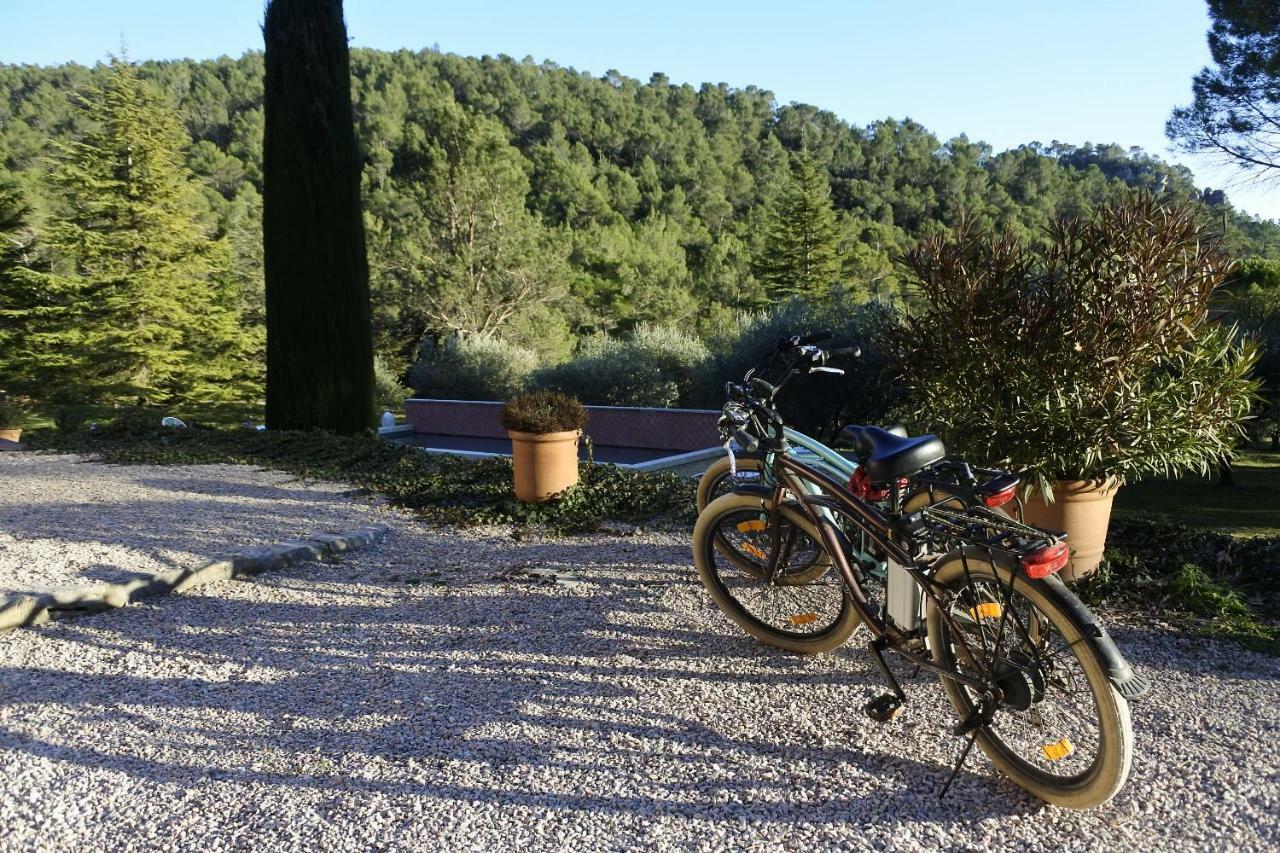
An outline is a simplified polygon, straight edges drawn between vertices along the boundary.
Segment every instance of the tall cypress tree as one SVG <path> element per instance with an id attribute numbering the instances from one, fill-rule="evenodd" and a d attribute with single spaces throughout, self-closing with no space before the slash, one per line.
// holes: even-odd
<path id="1" fill-rule="evenodd" d="M 47 241 L 64 262 L 45 282 L 34 312 L 28 314 L 29 350 L 45 352 L 40 369 L 99 401 L 227 400 L 244 397 L 250 335 L 238 324 L 238 301 L 227 275 L 230 258 L 225 240 L 213 239 L 197 218 L 199 185 L 183 164 L 182 150 L 189 140 L 174 109 L 162 101 L 127 60 L 113 59 L 103 88 L 90 91 L 81 99 L 91 131 L 62 148 L 53 174 L 63 206 L 49 221 Z"/>
<path id="2" fill-rule="evenodd" d="M 790 174 L 772 208 L 762 253 L 755 270 L 773 298 L 783 298 L 796 295 L 815 297 L 823 296 L 840 273 L 840 261 L 838 256 L 839 226 L 831 200 L 828 180 L 806 149 L 792 158 Z"/>
<path id="3" fill-rule="evenodd" d="M 347 39 L 340 0 L 271 0 L 265 14 L 264 249 L 268 343 L 266 423 L 273 429 L 326 429 L 347 435 L 371 426 L 374 404 L 368 274 L 360 192 L 361 167 L 354 129 Z"/>

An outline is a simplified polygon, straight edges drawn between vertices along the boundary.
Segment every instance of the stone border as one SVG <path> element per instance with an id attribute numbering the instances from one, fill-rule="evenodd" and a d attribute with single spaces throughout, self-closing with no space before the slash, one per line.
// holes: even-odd
<path id="1" fill-rule="evenodd" d="M 183 592 L 213 582 L 255 575 L 301 562 L 322 560 L 326 557 L 371 546 L 380 542 L 389 534 L 390 528 L 384 525 L 361 527 L 345 534 L 316 534 L 305 539 L 287 540 L 271 546 L 247 548 L 191 569 L 176 569 L 162 574 L 120 582 L 65 588 L 45 593 L 11 595 L 0 599 L 0 632 L 39 625 L 51 621 L 123 607 L 140 600 L 174 592 Z"/>

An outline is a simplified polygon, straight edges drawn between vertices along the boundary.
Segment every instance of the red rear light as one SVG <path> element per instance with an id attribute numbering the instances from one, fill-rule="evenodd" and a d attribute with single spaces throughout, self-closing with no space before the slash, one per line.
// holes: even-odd
<path id="1" fill-rule="evenodd" d="M 1070 557 L 1069 548 L 1065 540 L 1026 555 L 1022 559 L 1022 565 L 1028 576 L 1033 579 L 1041 579 L 1057 572 L 1066 565 Z"/>
<path id="2" fill-rule="evenodd" d="M 997 508 L 1007 503 L 1014 498 L 1018 485 L 1016 482 L 998 491 L 984 496 L 982 499 L 985 506 L 992 508 Z"/>

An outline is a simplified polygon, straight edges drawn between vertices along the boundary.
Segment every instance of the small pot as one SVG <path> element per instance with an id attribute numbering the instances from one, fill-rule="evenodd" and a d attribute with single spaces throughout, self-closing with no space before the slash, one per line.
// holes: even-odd
<path id="1" fill-rule="evenodd" d="M 7 440 L 15 443 L 19 441 L 22 433 L 22 428 L 0 428 L 0 440 Z"/>
<path id="2" fill-rule="evenodd" d="M 577 430 L 540 434 L 512 431 L 508 430 L 512 443 L 515 493 L 519 500 L 527 502 L 542 502 L 578 483 L 578 445 L 581 432 Z"/>
<path id="3" fill-rule="evenodd" d="M 1102 560 L 1116 488 L 1101 489 L 1097 481 L 1075 481 L 1059 481 L 1053 490 L 1054 502 L 1047 505 L 1041 494 L 1023 503 L 1024 520 L 1028 523 L 1050 530 L 1066 532 L 1071 552 L 1071 562 L 1059 572 L 1063 580 L 1080 580 L 1095 572 Z"/>

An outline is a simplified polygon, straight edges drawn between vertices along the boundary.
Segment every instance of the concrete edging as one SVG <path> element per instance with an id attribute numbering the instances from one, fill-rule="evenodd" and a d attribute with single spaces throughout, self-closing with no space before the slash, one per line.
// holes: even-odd
<path id="1" fill-rule="evenodd" d="M 44 593 L 11 595 L 0 599 L 0 632 L 39 625 L 51 621 L 122 607 L 140 600 L 174 592 L 183 592 L 213 582 L 254 575 L 302 562 L 322 560 L 326 557 L 371 546 L 381 541 L 389 534 L 390 528 L 384 525 L 361 527 L 345 534 L 316 534 L 305 539 L 287 540 L 270 546 L 246 548 L 227 556 L 190 569 L 183 568 L 150 577 L 142 577 L 120 582 L 59 589 Z"/>

